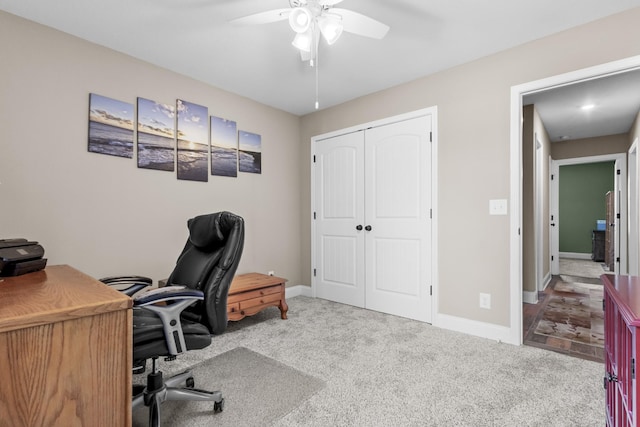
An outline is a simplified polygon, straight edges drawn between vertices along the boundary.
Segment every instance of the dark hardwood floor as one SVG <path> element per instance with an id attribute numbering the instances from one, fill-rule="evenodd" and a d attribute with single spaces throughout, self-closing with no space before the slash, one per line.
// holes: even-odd
<path id="1" fill-rule="evenodd" d="M 538 304 L 523 304 L 523 329 L 524 345 L 532 346 L 569 355 L 576 357 L 599 362 L 604 362 L 604 352 L 602 347 L 577 342 L 569 340 L 534 333 L 537 325 L 552 294 L 556 283 L 561 280 L 559 276 L 554 276 L 545 291 L 539 292 Z"/>

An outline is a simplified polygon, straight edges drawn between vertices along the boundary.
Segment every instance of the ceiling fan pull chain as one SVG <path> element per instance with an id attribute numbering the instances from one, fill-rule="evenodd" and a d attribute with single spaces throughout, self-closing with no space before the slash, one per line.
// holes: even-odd
<path id="1" fill-rule="evenodd" d="M 315 49 L 315 100 L 315 109 L 318 110 L 319 108 L 319 77 L 318 66 L 319 46 L 318 48 L 319 43 L 315 42 L 317 43 L 314 43 Z M 316 35 L 317 38 L 320 35 Z"/>
<path id="2" fill-rule="evenodd" d="M 318 110 L 319 108 L 319 84 L 318 79 L 319 81 L 318 64 L 318 54 L 316 51 L 315 76 L 315 99 L 316 97 L 315 104 L 315 109 Z"/>

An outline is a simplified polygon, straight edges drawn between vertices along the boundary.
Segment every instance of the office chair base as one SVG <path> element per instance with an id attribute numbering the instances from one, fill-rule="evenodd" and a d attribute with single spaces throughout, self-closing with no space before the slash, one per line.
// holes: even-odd
<path id="1" fill-rule="evenodd" d="M 160 427 L 161 423 L 161 404 L 166 401 L 210 401 L 214 403 L 213 408 L 214 413 L 222 412 L 224 408 L 224 399 L 220 391 L 216 391 L 212 392 L 193 388 L 194 382 L 192 371 L 188 370 L 182 373 L 163 381 L 162 375 L 162 371 L 156 371 L 147 375 L 147 385 L 142 392 L 134 396 L 132 403 L 132 409 L 135 410 L 141 406 L 145 406 L 149 407 L 149 427 Z M 186 384 L 187 388 L 177 387 L 180 384 Z"/>

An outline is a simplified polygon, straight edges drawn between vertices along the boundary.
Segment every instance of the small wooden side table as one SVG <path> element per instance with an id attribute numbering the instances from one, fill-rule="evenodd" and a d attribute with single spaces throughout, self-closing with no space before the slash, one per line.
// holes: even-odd
<path id="1" fill-rule="evenodd" d="M 237 321 L 257 313 L 267 307 L 275 306 L 280 309 L 282 319 L 287 319 L 288 306 L 285 299 L 285 284 L 287 279 L 256 273 L 250 273 L 239 275 L 234 277 L 228 293 L 227 306 L 228 319 L 231 321 Z"/>

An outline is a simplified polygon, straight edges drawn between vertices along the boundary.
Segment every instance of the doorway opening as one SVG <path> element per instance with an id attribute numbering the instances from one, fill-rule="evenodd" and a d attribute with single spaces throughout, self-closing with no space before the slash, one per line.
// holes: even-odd
<path id="1" fill-rule="evenodd" d="M 523 241 L 522 237 L 523 223 L 523 160 L 522 137 L 523 133 L 522 120 L 523 97 L 526 95 L 611 76 L 640 69 L 640 55 L 622 60 L 519 85 L 512 87 L 511 96 L 511 172 L 510 176 L 511 188 L 510 194 L 511 198 L 510 204 L 512 215 L 510 219 L 511 230 L 510 245 L 510 304 L 511 310 L 510 317 L 512 338 L 515 343 L 523 344 Z M 626 191 L 619 196 L 627 199 Z"/>
<path id="2" fill-rule="evenodd" d="M 621 257 L 620 235 L 626 235 L 626 231 L 620 229 L 624 221 L 605 214 L 605 202 L 609 199 L 613 202 L 621 202 L 618 195 L 614 200 L 613 194 L 625 194 L 625 154 L 613 154 L 550 161 L 549 184 L 550 190 L 549 211 L 551 243 L 548 251 L 552 260 L 548 286 L 537 291 L 533 301 L 525 301 L 523 305 L 523 344 L 599 362 L 604 361 L 604 314 L 602 308 L 603 288 L 598 277 L 608 272 L 603 265 Z M 605 257 L 605 233 L 616 251 Z M 598 218 L 607 218 L 608 230 L 597 230 Z M 625 206 L 621 207 L 619 203 L 611 203 L 616 209 L 616 213 L 626 212 Z M 609 268 L 619 270 L 620 262 L 616 263 Z M 541 211 L 540 206 L 536 206 L 536 211 Z"/>

